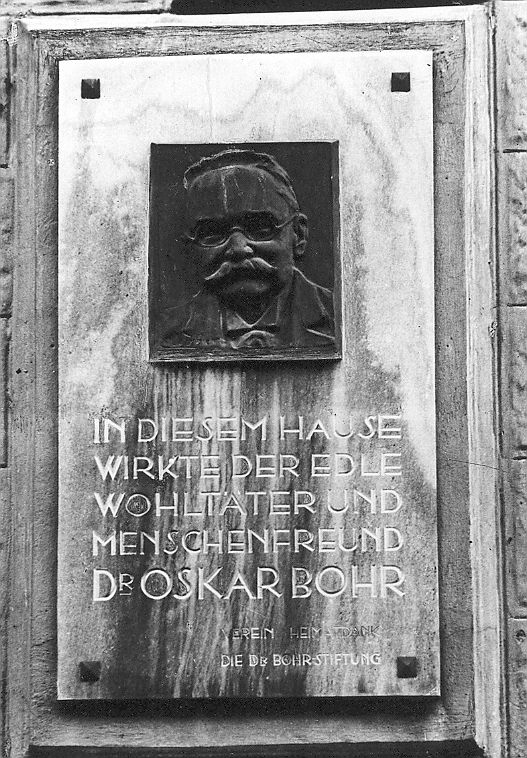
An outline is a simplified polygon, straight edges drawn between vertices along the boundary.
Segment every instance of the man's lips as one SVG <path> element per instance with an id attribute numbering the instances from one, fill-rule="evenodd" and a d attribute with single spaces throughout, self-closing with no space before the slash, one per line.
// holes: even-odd
<path id="1" fill-rule="evenodd" d="M 237 263 L 233 263 L 229 261 L 225 261 L 211 274 L 205 278 L 205 282 L 214 283 L 229 278 L 235 277 L 240 273 L 248 272 L 253 273 L 262 273 L 268 275 L 276 272 L 276 268 L 260 257 L 249 258 Z"/>

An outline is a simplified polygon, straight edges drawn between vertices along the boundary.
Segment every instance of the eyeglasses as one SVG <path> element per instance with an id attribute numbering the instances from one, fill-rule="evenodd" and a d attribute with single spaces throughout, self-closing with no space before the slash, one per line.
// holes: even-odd
<path id="1" fill-rule="evenodd" d="M 186 240 L 204 247 L 215 247 L 226 243 L 235 231 L 240 231 L 249 241 L 256 242 L 270 241 L 276 237 L 280 231 L 296 217 L 296 212 L 279 225 L 271 214 L 265 213 L 263 214 L 251 214 L 246 217 L 243 222 L 235 225 L 228 221 L 216 220 L 201 220 L 196 224 L 193 234 L 185 235 Z"/>

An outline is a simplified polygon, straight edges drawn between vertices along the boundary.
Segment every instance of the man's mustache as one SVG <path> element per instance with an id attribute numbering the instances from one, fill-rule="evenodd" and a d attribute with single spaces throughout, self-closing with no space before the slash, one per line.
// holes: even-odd
<path id="1" fill-rule="evenodd" d="M 275 273 L 277 269 L 262 258 L 258 257 L 252 257 L 236 263 L 229 261 L 225 261 L 211 274 L 205 278 L 205 282 L 215 282 L 221 280 L 241 271 L 261 272 L 267 274 Z"/>

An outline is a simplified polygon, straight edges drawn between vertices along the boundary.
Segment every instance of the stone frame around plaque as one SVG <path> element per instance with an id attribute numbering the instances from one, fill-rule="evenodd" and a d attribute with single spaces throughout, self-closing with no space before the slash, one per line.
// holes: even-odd
<path id="1" fill-rule="evenodd" d="M 483 743 L 491 756 L 500 754 L 501 663 L 494 653 L 500 643 L 499 621 L 496 506 L 489 493 L 495 491 L 498 468 L 492 422 L 492 354 L 488 323 L 494 313 L 488 258 L 492 256 L 489 213 L 491 137 L 482 103 L 489 99 L 486 55 L 488 20 L 484 7 L 473 7 L 385 11 L 375 24 L 356 12 L 316 21 L 286 17 L 278 24 L 272 16 L 197 18 L 182 27 L 180 18 L 160 15 L 135 17 L 28 17 L 18 21 L 16 123 L 20 144 L 17 165 L 17 237 L 20 254 L 16 257 L 18 306 L 13 323 L 12 348 L 26 370 L 13 372 L 13 418 L 24 417 L 28 423 L 12 425 L 12 506 L 19 515 L 12 527 L 12 556 L 25 556 L 24 569 L 13 573 L 10 612 L 12 634 L 6 636 L 11 665 L 6 702 L 11 748 L 21 754 L 33 749 L 45 757 L 61 751 L 81 756 L 123 749 L 123 732 L 133 754 L 164 749 L 266 752 L 283 744 L 316 756 L 330 743 L 338 750 L 350 750 L 350 734 L 358 751 L 367 743 L 379 756 L 404 744 L 413 756 L 426 749 L 441 756 L 445 750 L 469 756 Z M 53 423 L 36 428 L 36 419 L 57 413 L 56 362 L 49 357 L 57 339 L 56 305 L 57 117 L 59 61 L 80 59 L 89 67 L 93 58 L 144 55 L 155 48 L 168 55 L 207 51 L 302 49 L 313 51 L 329 48 L 413 48 L 418 42 L 434 52 L 434 131 L 437 217 L 450 222 L 437 224 L 438 275 L 445 286 L 438 286 L 438 411 L 442 420 L 438 435 L 438 468 L 441 496 L 439 577 L 441 585 L 442 644 L 444 696 L 423 708 L 399 698 L 378 698 L 373 704 L 345 700 L 341 706 L 307 698 L 282 701 L 251 702 L 251 718 L 247 718 L 247 700 L 234 698 L 226 705 L 176 702 L 145 710 L 145 703 L 77 702 L 56 704 L 55 678 L 56 486 L 53 475 L 57 467 L 56 427 Z M 486 466 L 459 465 L 466 460 L 485 460 Z M 25 589 L 32 584 L 40 588 L 28 599 Z M 27 476 L 34 467 L 47 476 Z M 472 402 L 466 404 L 467 386 L 471 389 Z M 34 128 L 35 112 L 42 128 Z"/>
<path id="2" fill-rule="evenodd" d="M 338 141 L 194 144 L 155 144 L 151 145 L 149 228 L 149 354 L 151 362 L 197 361 L 328 360 L 341 358 L 340 247 Z"/>

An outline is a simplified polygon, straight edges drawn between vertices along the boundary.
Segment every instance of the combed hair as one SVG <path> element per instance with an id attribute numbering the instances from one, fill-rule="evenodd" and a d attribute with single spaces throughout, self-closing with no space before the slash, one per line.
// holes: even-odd
<path id="1" fill-rule="evenodd" d="M 291 205 L 294 210 L 300 210 L 291 179 L 286 171 L 273 156 L 247 149 L 227 149 L 210 156 L 204 157 L 188 167 L 184 174 L 183 181 L 184 186 L 187 191 L 194 180 L 208 171 L 223 168 L 242 166 L 254 167 L 266 171 L 280 184 L 279 192 Z"/>

